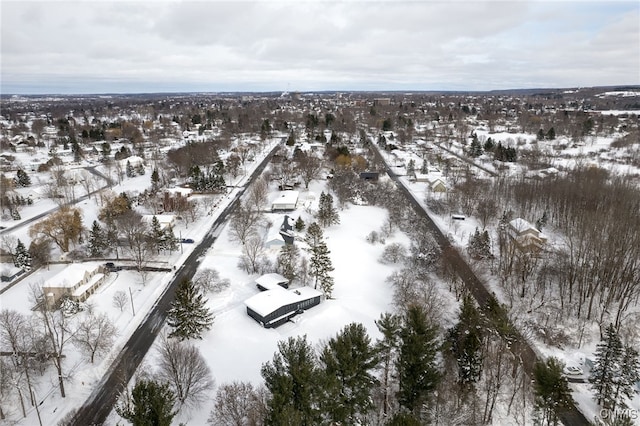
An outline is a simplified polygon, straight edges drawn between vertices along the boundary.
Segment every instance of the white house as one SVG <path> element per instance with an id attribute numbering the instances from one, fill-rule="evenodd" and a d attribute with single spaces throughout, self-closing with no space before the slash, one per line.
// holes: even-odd
<path id="1" fill-rule="evenodd" d="M 299 192 L 294 190 L 287 190 L 281 192 L 279 197 L 272 202 L 271 211 L 288 211 L 295 210 L 299 196 Z"/>
<path id="2" fill-rule="evenodd" d="M 55 306 L 63 296 L 67 296 L 74 300 L 82 302 L 86 300 L 104 281 L 105 277 L 105 271 L 103 265 L 95 263 L 73 263 L 46 281 L 42 288 L 48 305 Z"/>

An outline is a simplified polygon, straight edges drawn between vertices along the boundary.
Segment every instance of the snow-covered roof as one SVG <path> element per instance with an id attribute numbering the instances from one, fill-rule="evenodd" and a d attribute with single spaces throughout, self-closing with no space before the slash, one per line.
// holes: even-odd
<path id="1" fill-rule="evenodd" d="M 263 275 L 255 280 L 256 284 L 258 284 L 264 288 L 269 290 L 272 289 L 282 289 L 279 284 L 282 283 L 287 283 L 290 281 L 282 275 L 275 273 L 269 273 L 264 275 Z"/>
<path id="2" fill-rule="evenodd" d="M 294 190 L 286 190 L 281 192 L 280 197 L 276 198 L 273 202 L 273 204 L 284 205 L 296 204 L 299 196 L 299 192 Z"/>
<path id="3" fill-rule="evenodd" d="M 510 221 L 509 224 L 510 227 L 518 232 L 522 232 L 531 229 L 535 230 L 539 232 L 533 225 L 524 219 L 520 218 L 517 218 Z"/>
<path id="4" fill-rule="evenodd" d="M 73 287 L 80 282 L 84 278 L 86 273 L 94 271 L 98 265 L 97 263 L 71 263 L 65 268 L 47 281 L 44 287 Z"/>
<path id="5" fill-rule="evenodd" d="M 286 290 L 280 287 L 265 291 L 255 295 L 245 301 L 245 305 L 252 310 L 263 317 L 268 315 L 283 306 L 310 299 L 315 297 L 322 296 L 322 293 L 309 287 L 302 287 L 290 290 Z"/>

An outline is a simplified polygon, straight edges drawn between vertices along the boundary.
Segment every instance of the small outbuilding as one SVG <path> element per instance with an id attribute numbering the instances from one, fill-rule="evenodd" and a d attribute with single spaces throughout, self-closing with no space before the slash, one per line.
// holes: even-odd
<path id="1" fill-rule="evenodd" d="M 288 321 L 296 315 L 321 303 L 322 293 L 309 287 L 301 287 L 290 290 L 286 290 L 282 288 L 275 288 L 267 290 L 253 296 L 245 301 L 248 316 L 250 316 L 265 328 L 274 328 Z"/>

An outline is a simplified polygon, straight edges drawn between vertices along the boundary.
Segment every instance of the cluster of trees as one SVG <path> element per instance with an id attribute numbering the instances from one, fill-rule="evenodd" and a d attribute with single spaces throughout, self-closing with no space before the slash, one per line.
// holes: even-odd
<path id="1" fill-rule="evenodd" d="M 224 168 L 222 161 L 217 161 L 212 168 L 207 168 L 208 170 L 204 172 L 196 165 L 192 166 L 189 173 L 189 184 L 194 191 L 203 192 L 218 192 L 223 190 L 227 187 L 223 176 Z"/>
<path id="2" fill-rule="evenodd" d="M 434 327 L 420 307 L 411 307 L 402 316 L 384 314 L 377 323 L 385 337 L 373 343 L 362 324 L 353 323 L 346 326 L 335 336 L 331 338 L 316 351 L 304 336 L 281 341 L 272 361 L 265 363 L 261 370 L 267 392 L 239 383 L 221 387 L 216 397 L 216 405 L 210 416 L 210 424 L 239 424 L 245 416 L 260 416 L 259 424 L 362 424 L 377 418 L 386 421 L 395 418 L 427 419 L 424 408 L 432 398 L 440 377 L 436 362 L 438 343 Z M 237 410 L 242 404 L 247 408 L 245 412 Z"/>
<path id="3" fill-rule="evenodd" d="M 55 369 L 60 395 L 66 397 L 65 384 L 68 375 L 63 360 L 70 343 L 93 363 L 97 356 L 105 355 L 112 346 L 117 330 L 107 315 L 88 312 L 68 317 L 56 306 L 50 306 L 46 301 L 42 288 L 38 284 L 30 287 L 30 301 L 35 307 L 33 314 L 28 316 L 7 308 L 0 310 L 0 351 L 13 353 L 12 357 L 0 357 L 0 418 L 4 413 L 2 406 L 11 400 L 19 404 L 23 417 L 27 416 L 27 407 L 31 406 L 36 410 L 40 426 L 45 419 L 40 416 L 39 406 L 43 402 L 35 398 L 37 394 L 39 399 L 46 389 L 41 389 L 37 377 L 42 375 L 50 367 Z"/>
<path id="4" fill-rule="evenodd" d="M 140 175 L 144 175 L 145 173 L 145 168 L 143 163 L 141 162 L 139 163 L 134 167 L 129 160 L 127 160 L 125 172 L 127 177 L 131 178 Z"/>
<path id="5" fill-rule="evenodd" d="M 627 399 L 634 399 L 636 383 L 640 381 L 640 361 L 638 350 L 629 344 L 624 346 L 614 324 L 609 324 L 606 329 L 603 340 L 597 345 L 594 364 L 589 377 L 597 404 L 615 413 L 616 408 L 628 408 Z"/>
<path id="6" fill-rule="evenodd" d="M 182 408 L 191 409 L 199 407 L 208 397 L 214 386 L 214 381 L 206 361 L 196 346 L 187 341 L 194 339 L 201 339 L 203 334 L 212 327 L 214 318 L 206 305 L 205 292 L 220 292 L 229 285 L 228 280 L 221 280 L 217 271 L 209 269 L 201 270 L 192 280 L 185 279 L 178 286 L 175 297 L 167 314 L 167 323 L 171 330 L 167 335 L 163 335 L 158 346 L 158 360 L 156 372 L 142 372 L 131 389 L 127 388 L 120 396 L 115 408 L 117 413 L 135 426 L 152 425 L 163 425 L 170 426 L 173 419 Z"/>
<path id="7" fill-rule="evenodd" d="M 333 203 L 333 197 L 330 193 L 326 193 L 322 191 L 319 200 L 319 205 L 318 210 L 316 215 L 319 223 L 323 227 L 328 227 L 340 223 L 339 214 Z"/>

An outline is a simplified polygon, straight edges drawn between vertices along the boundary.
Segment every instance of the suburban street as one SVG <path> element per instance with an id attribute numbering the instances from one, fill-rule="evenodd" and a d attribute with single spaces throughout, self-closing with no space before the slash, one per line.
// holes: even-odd
<path id="1" fill-rule="evenodd" d="M 118 395 L 127 385 L 133 376 L 142 360 L 154 342 L 165 321 L 178 284 L 185 279 L 192 279 L 200 263 L 200 259 L 215 242 L 218 228 L 223 225 L 236 206 L 246 188 L 250 186 L 262 172 L 280 145 L 278 143 L 258 166 L 250 176 L 246 185 L 237 192 L 234 198 L 220 214 L 207 234 L 188 257 L 186 261 L 177 270 L 173 279 L 146 317 L 130 338 L 107 372 L 83 406 L 79 408 L 74 418 L 70 424 L 79 426 L 96 425 L 102 425 L 115 405 Z"/>

